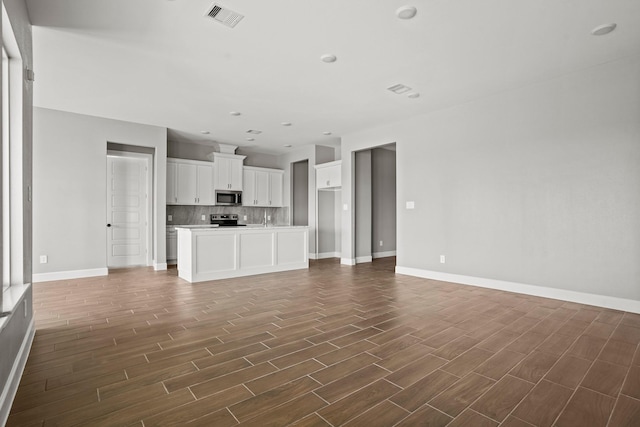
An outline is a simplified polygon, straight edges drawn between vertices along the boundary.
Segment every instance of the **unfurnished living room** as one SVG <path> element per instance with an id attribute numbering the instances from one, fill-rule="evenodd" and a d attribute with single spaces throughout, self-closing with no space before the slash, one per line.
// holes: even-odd
<path id="1" fill-rule="evenodd" d="M 536 1 L 490 1 L 242 0 L 2 0 L 2 140 L 1 171 L 0 426 L 402 426 L 603 427 L 640 426 L 640 2 L 630 0 Z"/>

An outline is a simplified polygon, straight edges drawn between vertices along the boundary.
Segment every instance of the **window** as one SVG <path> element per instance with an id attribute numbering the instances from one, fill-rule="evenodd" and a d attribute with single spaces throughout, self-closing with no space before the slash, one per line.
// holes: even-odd
<path id="1" fill-rule="evenodd" d="M 2 49 L 2 72 L 1 79 L 2 85 L 0 89 L 2 96 L 2 102 L 1 106 L 2 110 L 2 276 L 3 292 L 10 286 L 11 268 L 11 263 L 10 256 L 11 252 L 10 205 L 10 150 L 9 127 L 9 59 L 5 48 L 3 44 Z"/>
<path id="2" fill-rule="evenodd" d="M 2 115 L 1 130 L 2 147 L 0 168 L 2 199 L 1 218 L 0 222 L 2 246 L 2 289 L 0 307 L 5 312 L 13 309 L 12 305 L 17 301 L 15 290 L 21 289 L 20 285 L 25 285 L 24 248 L 24 223 L 25 205 L 31 197 L 24 192 L 23 161 L 24 152 L 23 143 L 23 96 L 24 76 L 23 63 L 14 33 L 5 8 L 2 2 L 2 65 L 0 91 L 2 100 L 0 106 Z"/>

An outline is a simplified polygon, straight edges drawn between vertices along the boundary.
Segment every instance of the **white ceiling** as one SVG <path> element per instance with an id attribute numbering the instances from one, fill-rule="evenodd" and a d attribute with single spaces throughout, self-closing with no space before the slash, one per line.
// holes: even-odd
<path id="1" fill-rule="evenodd" d="M 220 4 L 246 16 L 233 30 L 203 16 L 214 0 L 26 0 L 34 30 L 35 106 L 167 127 L 172 140 L 225 142 L 258 152 L 279 153 L 289 150 L 283 145 L 336 144 L 342 134 L 446 107 L 640 52 L 640 0 L 419 0 L 407 2 L 399 0 L 219 0 Z M 385 90 L 399 82 L 411 87 L 422 95 L 415 100 Z M 394 11 L 405 4 L 415 5 L 419 12 L 413 20 L 398 20 Z M 612 22 L 619 24 L 613 34 L 597 37 L 589 33 L 594 27 Z M 331 64 L 320 62 L 320 55 L 334 53 L 339 59 Z M 251 142 L 247 142 L 249 128 L 264 131 Z M 294 123 L 288 128 L 281 125 L 281 121 Z M 231 111 L 242 112 L 242 116 L 230 116 Z"/>

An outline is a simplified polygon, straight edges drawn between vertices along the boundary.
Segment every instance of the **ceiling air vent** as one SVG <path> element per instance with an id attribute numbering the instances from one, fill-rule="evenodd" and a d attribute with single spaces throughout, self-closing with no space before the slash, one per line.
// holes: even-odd
<path id="1" fill-rule="evenodd" d="M 210 6 L 205 15 L 210 18 L 231 28 L 234 28 L 244 17 L 244 16 L 236 12 L 230 10 L 223 7 L 215 3 L 211 6 Z"/>
<path id="2" fill-rule="evenodd" d="M 397 84 L 387 88 L 388 90 L 397 94 L 403 94 L 410 91 L 412 89 L 411 88 L 402 84 Z"/>

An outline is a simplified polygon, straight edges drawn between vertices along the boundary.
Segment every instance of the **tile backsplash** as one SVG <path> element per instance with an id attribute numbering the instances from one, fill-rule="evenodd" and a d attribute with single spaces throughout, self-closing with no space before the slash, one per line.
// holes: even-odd
<path id="1" fill-rule="evenodd" d="M 166 205 L 166 212 L 167 216 L 172 215 L 172 221 L 167 220 L 167 225 L 196 225 L 209 223 L 209 215 L 215 213 L 238 214 L 239 218 L 239 223 L 248 224 L 259 224 L 263 222 L 264 214 L 265 210 L 271 218 L 270 224 L 275 225 L 289 225 L 289 207 L 283 207 L 276 208 L 270 207 L 244 207 L 214 206 Z M 201 220 L 203 214 L 206 220 Z M 248 217 L 244 221 L 244 215 Z"/>

